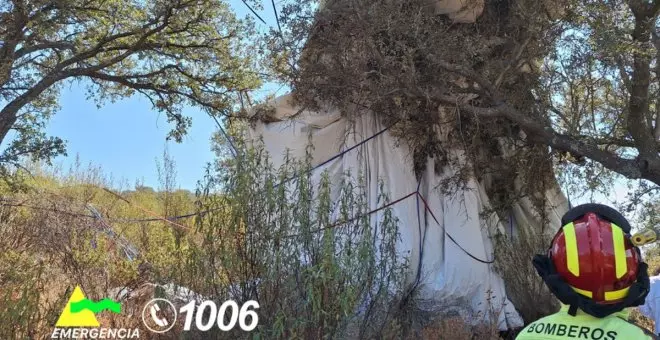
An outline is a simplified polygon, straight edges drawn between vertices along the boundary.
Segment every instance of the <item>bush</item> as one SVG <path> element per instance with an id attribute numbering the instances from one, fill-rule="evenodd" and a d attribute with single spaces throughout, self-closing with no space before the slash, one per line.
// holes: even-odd
<path id="1" fill-rule="evenodd" d="M 0 283 L 0 320 L 15 327 L 0 329 L 0 338 L 48 337 L 75 284 L 80 284 L 88 297 L 95 300 L 108 297 L 110 292 L 125 287 L 139 291 L 148 283 L 182 285 L 218 303 L 232 298 L 240 304 L 253 299 L 260 303 L 258 328 L 253 332 L 186 334 L 186 338 L 309 338 L 358 336 L 377 339 L 391 319 L 390 302 L 400 293 L 407 262 L 395 251 L 399 236 L 397 221 L 388 207 L 379 211 L 379 220 L 369 212 L 363 178 L 346 173 L 340 186 L 333 187 L 326 173 L 312 181 L 309 160 L 291 160 L 278 170 L 273 168 L 261 147 L 243 152 L 237 159 L 222 163 L 208 175 L 194 202 L 189 193 L 176 190 L 171 176 L 162 173 L 164 191 L 146 190 L 139 184 L 134 191 L 121 190 L 121 195 L 128 203 L 100 188 L 112 185 L 94 170 L 62 173 L 42 171 L 27 183 L 29 190 L 21 193 L 5 191 L 6 202 L 18 202 L 0 210 Z M 201 212 L 193 219 L 176 221 L 177 227 L 163 221 L 133 223 L 127 219 L 144 218 L 146 210 L 177 215 L 195 208 Z M 139 317 L 130 320 L 124 316 L 100 315 L 103 320 L 111 320 L 113 327 L 142 327 Z M 122 251 L 125 244 L 131 245 L 139 252 L 136 260 L 127 259 Z M 125 310 L 137 310 L 139 299 L 121 301 Z M 87 204 L 93 204 L 103 219 L 88 218 Z M 381 184 L 379 207 L 390 201 Z M 173 167 L 166 164 L 161 169 L 172 172 Z"/>
<path id="2" fill-rule="evenodd" d="M 127 313 L 141 310 L 145 297 L 157 294 L 154 284 L 182 286 L 218 303 L 232 298 L 240 304 L 249 300 L 259 301 L 259 326 L 253 333 L 186 332 L 185 339 L 242 338 L 483 339 L 495 339 L 498 335 L 497 324 L 478 324 L 483 316 L 451 314 L 451 308 L 416 299 L 416 288 L 403 285 L 408 263 L 395 249 L 399 238 L 398 222 L 388 207 L 373 213 L 367 205 L 364 181 L 360 174 L 345 173 L 339 185 L 331 185 L 328 174 L 311 173 L 310 159 L 288 161 L 276 170 L 261 146 L 242 152 L 236 159 L 219 162 L 208 173 L 196 195 L 177 189 L 172 174 L 161 173 L 162 187 L 156 190 L 137 184 L 135 190 L 117 190 L 129 203 L 99 188 L 112 186 L 96 169 L 65 174 L 43 172 L 27 183 L 31 189 L 20 193 L 5 191 L 6 202 L 25 203 L 0 208 L 0 320 L 15 327 L 0 329 L 0 338 L 40 338 L 49 335 L 73 287 L 79 283 L 90 299 L 109 298 L 109 292 L 126 287 L 147 295 L 121 302 Z M 548 312 L 537 308 L 555 303 L 530 265 L 531 254 L 545 248 L 543 240 L 528 249 L 512 240 L 500 240 L 497 258 L 507 265 L 499 269 L 509 284 L 510 295 L 526 321 Z M 175 221 L 176 225 L 163 221 L 132 223 L 126 219 L 145 218 L 145 209 L 162 215 L 186 213 L 195 209 L 199 212 L 194 218 Z M 142 327 L 140 318 L 123 315 L 102 315 L 99 320 L 111 320 L 113 327 Z M 102 232 L 104 224 L 136 248 L 139 257 L 134 261 L 127 259 L 118 240 Z M 84 207 L 91 203 L 100 212 L 102 221 L 80 216 L 90 214 Z M 381 182 L 378 207 L 386 206 L 389 198 Z M 163 172 L 173 171 L 166 154 Z M 178 338 L 184 336 L 173 331 L 165 337 Z"/>
<path id="3" fill-rule="evenodd" d="M 494 303 L 496 297 L 489 293 L 483 311 L 473 312 L 468 301 L 454 301 L 451 305 L 435 300 L 429 300 L 419 297 L 417 288 L 413 288 L 409 295 L 404 295 L 402 300 L 398 300 L 397 307 L 392 310 L 392 317 L 387 326 L 387 330 L 384 334 L 385 339 L 422 339 L 481 340 L 500 339 L 500 334 L 498 324 L 499 319 L 493 316 L 501 315 L 505 306 L 496 307 Z"/>
<path id="4" fill-rule="evenodd" d="M 336 338 L 349 329 L 358 331 L 360 336 L 377 336 L 388 319 L 382 317 L 389 303 L 401 289 L 401 282 L 406 266 L 397 252 L 398 232 L 397 221 L 389 208 L 380 211 L 380 222 L 369 212 L 362 178 L 346 173 L 340 185 L 333 189 L 327 172 L 317 177 L 318 183 L 313 184 L 310 159 L 299 161 L 292 160 L 275 170 L 260 146 L 241 155 L 207 177 L 208 186 L 202 192 L 202 210 L 215 211 L 197 220 L 197 227 L 204 240 L 193 252 L 190 263 L 198 282 L 187 283 L 220 301 L 233 297 L 241 303 L 253 299 L 260 302 L 260 324 L 255 333 L 267 339 L 287 338 Z M 384 206 L 389 200 L 382 185 L 378 206 Z M 237 333 L 235 337 L 246 337 L 244 333 Z M 338 197 L 335 204 L 330 197 Z"/>
<path id="5" fill-rule="evenodd" d="M 138 262 L 152 262 L 158 273 L 176 272 L 172 269 L 176 264 L 176 253 L 162 250 L 175 249 L 171 228 L 163 228 L 160 222 L 143 223 L 144 229 L 135 228 L 136 224 L 122 221 L 126 219 L 144 218 L 144 212 L 137 208 L 147 206 L 153 210 L 159 211 L 156 193 L 124 192 L 131 205 L 101 189 L 113 185 L 98 168 L 83 169 L 78 164 L 67 173 L 52 168 L 48 169 L 33 164 L 27 166 L 34 176 L 26 176 L 25 171 L 15 171 L 11 180 L 20 183 L 19 190 L 6 186 L 0 188 L 3 197 L 0 206 L 0 269 L 0 321 L 13 327 L 0 327 L 0 339 L 48 338 L 74 286 L 79 284 L 90 299 L 104 299 L 111 288 L 138 285 Z M 138 261 L 130 261 L 123 252 L 131 243 L 138 251 Z M 100 214 L 100 219 L 93 218 L 88 207 L 95 207 Z M 188 198 L 190 207 L 184 209 L 193 209 L 192 201 Z"/>
<path id="6" fill-rule="evenodd" d="M 507 295 L 527 325 L 540 318 L 554 313 L 559 310 L 559 302 L 549 290 L 532 265 L 532 259 L 535 254 L 541 254 L 546 250 L 550 240 L 543 237 L 529 237 L 524 228 L 520 228 L 521 235 L 517 238 L 511 239 L 501 234 L 496 237 L 495 247 L 496 269 L 506 283 Z"/>

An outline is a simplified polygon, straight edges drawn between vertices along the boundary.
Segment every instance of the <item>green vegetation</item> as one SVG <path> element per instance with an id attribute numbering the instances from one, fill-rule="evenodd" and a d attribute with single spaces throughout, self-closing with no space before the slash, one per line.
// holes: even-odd
<path id="1" fill-rule="evenodd" d="M 320 338 L 324 335 L 376 337 L 391 329 L 386 326 L 398 317 L 390 303 L 401 293 L 406 262 L 397 255 L 395 247 L 399 235 L 397 221 L 389 209 L 381 209 L 378 222 L 368 212 L 361 176 L 346 174 L 338 192 L 338 206 L 331 205 L 331 187 L 327 175 L 316 185 L 312 185 L 309 160 L 292 160 L 277 170 L 273 167 L 260 147 L 244 153 L 236 159 L 219 163 L 216 168 L 209 168 L 205 181 L 196 194 L 175 189 L 174 164 L 166 153 L 161 168 L 161 186 L 158 190 L 137 186 L 132 190 L 114 189 L 121 197 L 103 189 L 111 186 L 98 169 L 75 169 L 67 173 L 39 170 L 39 175 L 26 181 L 24 192 L 3 191 L 4 203 L 0 210 L 0 293 L 0 319 L 16 326 L 0 330 L 0 338 L 20 338 L 49 334 L 73 286 L 79 283 L 91 301 L 108 297 L 108 291 L 118 287 L 138 288 L 145 283 L 170 284 L 186 287 L 201 295 L 219 302 L 232 298 L 240 303 L 253 299 L 259 301 L 260 326 L 250 335 L 262 338 Z M 127 220 L 151 218 L 146 211 L 162 216 L 199 212 L 193 217 L 172 221 L 161 220 L 136 222 Z M 138 258 L 130 261 L 124 251 L 129 243 L 138 251 Z M 93 219 L 86 205 L 92 205 L 103 218 Z M 387 204 L 389 198 L 381 186 L 380 206 Z M 129 309 L 132 301 L 122 301 L 122 310 Z M 206 335 L 224 339 L 228 333 Z M 239 331 L 234 337 L 248 336 Z M 110 228 L 117 236 L 105 233 Z"/>
<path id="2" fill-rule="evenodd" d="M 122 253 L 121 240 L 116 240 L 103 232 L 109 224 L 115 233 L 134 245 L 140 251 L 141 261 L 153 263 L 159 272 L 167 273 L 174 265 L 174 238 L 170 229 L 161 222 L 126 223 L 118 220 L 150 218 L 138 206 L 160 213 L 162 203 L 166 197 L 175 197 L 182 210 L 195 211 L 189 191 L 158 192 L 142 187 L 122 191 L 122 196 L 134 204 L 129 204 L 100 188 L 111 186 L 98 167 L 85 169 L 79 166 L 66 173 L 33 165 L 29 167 L 35 176 L 31 177 L 19 170 L 14 176 L 22 179 L 22 190 L 17 192 L 6 186 L 2 189 L 2 205 L 0 209 L 0 231 L 4 236 L 0 242 L 0 306 L 0 320 L 16 326 L 0 328 L 0 339 L 16 339 L 42 335 L 51 330 L 75 285 L 80 282 L 88 298 L 95 300 L 107 297 L 107 289 L 119 286 L 129 286 L 138 279 L 138 263 L 127 259 Z M 96 220 L 86 207 L 89 203 L 102 215 L 103 220 Z M 185 225 L 192 226 L 192 221 L 181 221 Z"/>
<path id="3" fill-rule="evenodd" d="M 472 177 L 488 184 L 487 191 L 495 208 L 505 211 L 513 204 L 529 198 L 541 208 L 543 194 L 557 179 L 571 199 L 597 194 L 611 195 L 616 183 L 628 188 L 617 195 L 617 207 L 629 215 L 637 214 L 641 223 L 658 226 L 655 215 L 660 197 L 660 1 L 528 0 L 480 1 L 285 0 L 278 4 L 281 30 L 272 30 L 268 36 L 271 66 L 295 91 L 295 98 L 301 107 L 314 108 L 330 104 L 349 119 L 372 113 L 386 125 L 399 122 L 392 131 L 412 151 L 410 167 L 420 174 L 431 155 L 437 171 L 449 165 L 456 175 L 442 189 L 455 190 Z M 475 14 L 474 21 L 453 22 L 451 16 L 460 10 L 467 14 Z M 270 6 L 270 1 L 254 0 L 252 2 Z M 455 149 L 461 150 L 460 157 L 452 155 Z"/>
<path id="4" fill-rule="evenodd" d="M 153 1 L 105 0 L 83 0 L 51 1 L 38 0 L 34 1 L 0 1 L 0 80 L 0 142 L 8 143 L 0 154 L 0 166 L 16 165 L 23 156 L 46 160 L 65 152 L 64 142 L 58 137 L 48 137 L 43 130 L 49 118 L 59 110 L 60 90 L 73 82 L 81 82 L 87 87 L 86 96 L 100 105 L 136 95 L 149 100 L 155 111 L 165 114 L 173 127 L 169 136 L 179 142 L 192 122 L 182 111 L 186 107 L 198 107 L 214 117 L 227 116 L 242 93 L 258 87 L 261 80 L 254 61 L 253 49 L 247 48 L 247 38 L 254 34 L 251 25 L 236 18 L 227 2 L 212 0 Z"/>
<path id="5" fill-rule="evenodd" d="M 609 192 L 616 181 L 629 184 L 628 197 L 618 202 L 624 213 L 636 213 L 637 226 L 658 226 L 660 197 L 660 31 L 660 1 L 614 1 L 568 0 L 470 2 L 480 14 L 474 23 L 457 24 L 427 8 L 424 1 L 324 1 L 319 12 L 318 0 L 286 0 L 279 3 L 278 28 L 259 38 L 250 23 L 237 20 L 225 1 L 203 0 L 157 1 L 97 0 L 45 1 L 0 1 L 0 142 L 10 142 L 0 153 L 0 236 L 0 320 L 13 327 L 0 329 L 1 339 L 41 337 L 51 328 L 73 284 L 80 282 L 91 299 L 104 298 L 112 287 L 139 287 L 147 282 L 177 284 L 214 299 L 256 299 L 263 303 L 262 322 L 255 334 L 263 338 L 318 338 L 322 334 L 373 337 L 408 334 L 412 323 L 405 315 L 410 305 L 391 303 L 392 294 L 402 290 L 404 263 L 394 252 L 398 222 L 385 208 L 378 223 L 367 218 L 360 174 L 346 174 L 340 190 L 334 193 L 326 176 L 314 188 L 307 174 L 309 160 L 292 160 L 281 169 L 273 169 L 260 147 L 213 165 L 195 193 L 177 189 L 174 163 L 166 153 L 159 167 L 160 189 L 113 183 L 98 169 L 75 168 L 67 173 L 32 164 L 22 169 L 24 157 L 47 161 L 66 150 L 63 141 L 42 132 L 48 119 L 58 111 L 59 89 L 73 81 L 83 81 L 97 105 L 135 95 L 151 100 L 154 110 L 166 114 L 173 127 L 170 137 L 179 141 L 192 122 L 181 110 L 195 105 L 214 117 L 242 117 L 253 103 L 249 93 L 270 77 L 261 72 L 267 64 L 274 77 L 296 89 L 295 99 L 309 110 L 326 103 L 338 108 L 348 118 L 374 111 L 384 123 L 401 122 L 391 131 L 412 149 L 411 166 L 419 176 L 432 156 L 437 172 L 450 165 L 456 172 L 440 189 L 457 190 L 472 177 L 488 184 L 488 194 L 499 213 L 522 199 L 530 199 L 541 213 L 546 204 L 544 193 L 558 181 L 573 196 Z M 553 308 L 530 263 L 530 257 L 547 246 L 547 240 L 524 240 L 501 241 L 499 271 L 519 294 L 512 297 L 528 322 Z M 431 337 L 464 327 L 445 319 L 424 333 Z M 167 221 L 153 216 L 177 216 L 193 213 L 190 217 Z M 340 196 L 337 208 L 329 203 L 333 195 Z M 388 200 L 386 188 L 381 188 L 382 204 Z M 246 0 L 244 4 L 267 4 L 260 0 Z M 658 252 L 648 255 L 655 267 Z M 298 180 L 275 185 L 296 175 Z"/>

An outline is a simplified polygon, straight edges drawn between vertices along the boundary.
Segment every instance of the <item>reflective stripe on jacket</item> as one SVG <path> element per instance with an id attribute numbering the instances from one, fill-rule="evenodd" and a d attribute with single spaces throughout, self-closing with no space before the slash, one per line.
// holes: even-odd
<path id="1" fill-rule="evenodd" d="M 568 315 L 568 306 L 562 306 L 559 312 L 545 317 L 530 324 L 521 331 L 516 338 L 516 340 L 547 340 L 570 339 L 601 340 L 635 340 L 658 339 L 652 333 L 634 324 L 628 322 L 628 312 L 624 311 L 616 313 L 604 318 L 597 318 L 578 310 L 575 316 Z"/>

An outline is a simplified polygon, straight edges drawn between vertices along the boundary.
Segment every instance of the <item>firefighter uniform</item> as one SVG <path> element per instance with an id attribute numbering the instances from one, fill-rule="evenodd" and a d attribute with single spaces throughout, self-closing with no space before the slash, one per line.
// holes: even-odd
<path id="1" fill-rule="evenodd" d="M 518 340 L 534 339 L 543 340 L 570 339 L 601 340 L 618 340 L 657 339 L 650 332 L 628 321 L 627 309 L 643 305 L 650 289 L 647 264 L 643 261 L 641 251 L 630 240 L 631 225 L 618 211 L 605 205 L 589 203 L 572 208 L 561 219 L 562 227 L 558 230 L 545 254 L 537 254 L 532 261 L 535 268 L 549 289 L 562 303 L 561 311 L 529 324 L 518 336 Z"/>
<path id="2" fill-rule="evenodd" d="M 552 315 L 547 316 L 530 324 L 519 333 L 516 340 L 547 340 L 570 339 L 601 340 L 636 340 L 657 339 L 654 335 L 646 330 L 627 321 L 628 319 L 628 313 L 624 311 L 612 314 L 604 318 L 597 318 L 578 310 L 575 316 L 568 315 L 569 306 L 562 306 L 560 311 Z"/>

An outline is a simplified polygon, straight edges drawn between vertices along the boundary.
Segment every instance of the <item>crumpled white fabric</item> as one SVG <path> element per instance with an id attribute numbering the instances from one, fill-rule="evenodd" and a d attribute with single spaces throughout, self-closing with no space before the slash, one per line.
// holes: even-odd
<path id="1" fill-rule="evenodd" d="M 639 306 L 639 311 L 645 316 L 654 320 L 654 323 L 656 331 L 654 332 L 658 333 L 658 328 L 660 324 L 660 275 L 656 276 L 650 276 L 650 290 L 647 296 L 643 305 Z"/>
<path id="2" fill-rule="evenodd" d="M 453 174 L 454 169 L 446 168 L 439 175 L 434 172 L 433 161 L 429 159 L 426 169 L 419 183 L 412 171 L 411 152 L 386 131 L 365 143 L 361 143 L 387 128 L 372 115 L 364 114 L 351 124 L 335 110 L 330 109 L 325 112 L 300 111 L 289 103 L 289 94 L 274 100 L 276 121 L 269 123 L 258 122 L 248 133 L 248 138 L 256 142 L 261 136 L 275 166 L 283 165 L 286 149 L 293 158 L 303 159 L 308 141 L 314 145 L 312 165 L 325 164 L 313 171 L 312 180 L 318 182 L 326 170 L 332 183 L 339 185 L 343 174 L 350 170 L 352 174 L 363 173 L 367 181 L 369 210 L 378 209 L 378 180 L 383 180 L 391 202 L 419 190 L 419 193 L 405 199 L 392 206 L 393 214 L 398 218 L 401 235 L 398 253 L 410 259 L 409 283 L 415 279 L 420 267 L 421 297 L 437 302 L 436 306 L 454 310 L 475 323 L 495 317 L 501 330 L 523 326 L 523 321 L 507 297 L 503 280 L 488 262 L 493 259 L 493 245 L 491 237 L 497 232 L 511 236 L 517 234 L 518 225 L 534 226 L 536 217 L 532 203 L 523 200 L 512 208 L 510 222 L 502 223 L 495 215 L 485 221 L 479 214 L 491 205 L 483 184 L 474 180 L 468 181 L 468 187 L 452 195 L 444 195 L 436 189 L 442 180 Z M 549 213 L 550 224 L 559 226 L 561 216 L 567 209 L 567 202 L 557 187 L 547 192 L 548 199 L 555 207 Z M 382 218 L 382 210 L 371 217 L 373 225 Z M 336 189 L 330 194 L 334 200 L 340 196 Z M 452 150 L 455 156 L 460 157 L 461 150 Z M 489 310 L 497 311 L 498 315 L 489 316 Z M 352 151 L 344 152 L 357 145 Z"/>

